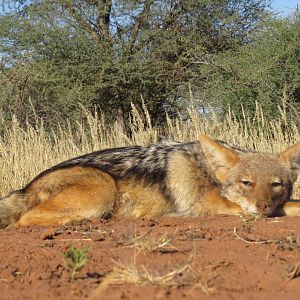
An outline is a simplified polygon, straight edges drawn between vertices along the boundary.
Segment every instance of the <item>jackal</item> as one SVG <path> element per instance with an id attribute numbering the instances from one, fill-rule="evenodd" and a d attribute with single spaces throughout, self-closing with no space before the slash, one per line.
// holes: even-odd
<path id="1" fill-rule="evenodd" d="M 41 173 L 22 189 L 15 191 L 0 200 L 0 228 L 15 225 L 40 225 L 63 224 L 70 221 L 93 217 L 106 218 L 149 218 L 163 216 L 199 216 L 207 214 L 237 214 L 244 212 L 265 216 L 284 215 L 300 215 L 300 203 L 290 201 L 293 185 L 297 177 L 297 172 L 300 167 L 300 142 L 277 155 L 261 153 L 240 149 L 220 141 L 215 141 L 202 134 L 197 141 L 185 143 L 175 142 L 164 142 L 144 147 L 136 146 L 109 149 L 91 153 L 65 161 Z"/>

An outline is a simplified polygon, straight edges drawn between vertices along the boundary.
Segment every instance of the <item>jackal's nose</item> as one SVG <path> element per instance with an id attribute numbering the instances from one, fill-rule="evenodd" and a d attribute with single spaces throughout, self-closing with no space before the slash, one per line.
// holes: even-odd
<path id="1" fill-rule="evenodd" d="M 256 205 L 259 211 L 265 211 L 270 208 L 270 203 L 265 201 L 257 201 Z"/>

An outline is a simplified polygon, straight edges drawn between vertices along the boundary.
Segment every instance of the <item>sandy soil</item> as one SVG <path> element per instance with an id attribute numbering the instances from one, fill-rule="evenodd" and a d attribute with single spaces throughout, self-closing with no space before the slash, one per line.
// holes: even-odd
<path id="1" fill-rule="evenodd" d="M 174 218 L 151 220 L 128 220 L 116 221 L 88 220 L 59 227 L 46 228 L 36 227 L 6 229 L 0 231 L 0 281 L 1 299 L 48 299 L 141 299 L 145 300 L 160 299 L 299 299 L 300 291 L 300 218 L 285 217 L 260 220 L 244 220 L 239 217 L 218 216 L 194 219 Z M 85 245 L 89 247 L 89 260 L 72 280 L 70 270 L 65 263 L 64 254 L 72 245 L 82 250 Z"/>

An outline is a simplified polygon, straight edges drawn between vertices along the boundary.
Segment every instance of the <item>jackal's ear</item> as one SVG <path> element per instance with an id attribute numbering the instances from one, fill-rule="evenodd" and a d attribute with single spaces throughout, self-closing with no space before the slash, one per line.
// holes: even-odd
<path id="1" fill-rule="evenodd" d="M 295 178 L 293 179 L 296 180 L 298 175 L 298 174 L 300 170 L 300 142 L 296 144 L 295 144 L 279 154 L 278 155 L 279 159 L 285 164 L 289 166 L 292 171 Z"/>
<path id="2" fill-rule="evenodd" d="M 198 138 L 200 142 L 202 150 L 210 165 L 217 178 L 222 182 L 223 182 L 227 179 L 229 171 L 239 160 L 238 154 L 232 149 L 223 146 L 205 135 L 200 135 Z"/>

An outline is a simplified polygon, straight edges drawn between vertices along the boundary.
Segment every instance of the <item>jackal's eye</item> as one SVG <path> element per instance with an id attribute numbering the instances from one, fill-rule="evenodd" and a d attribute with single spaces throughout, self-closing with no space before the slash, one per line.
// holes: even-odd
<path id="1" fill-rule="evenodd" d="M 252 182 L 248 180 L 241 180 L 241 183 L 245 186 L 249 187 L 252 186 Z"/>
<path id="2" fill-rule="evenodd" d="M 282 182 L 279 182 L 275 181 L 277 182 L 272 182 L 271 185 L 273 187 L 279 187 L 283 185 Z"/>

